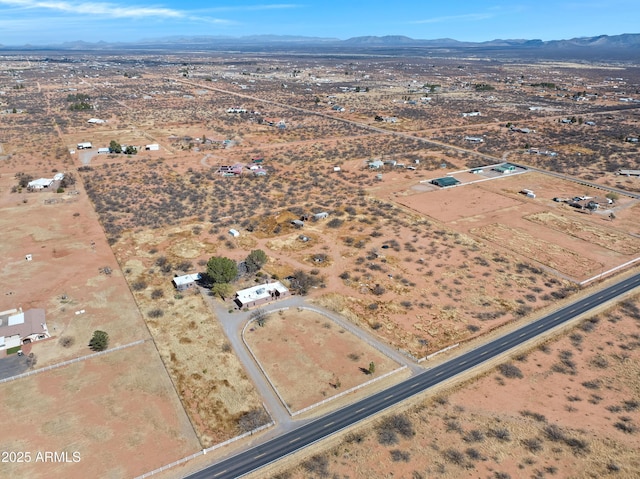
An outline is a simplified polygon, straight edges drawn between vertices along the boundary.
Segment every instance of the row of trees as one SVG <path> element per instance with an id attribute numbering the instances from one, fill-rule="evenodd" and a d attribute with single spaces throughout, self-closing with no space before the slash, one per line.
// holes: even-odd
<path id="1" fill-rule="evenodd" d="M 229 258 L 220 256 L 215 256 L 208 260 L 206 273 L 209 280 L 212 284 L 212 292 L 224 299 L 232 293 L 231 283 L 239 276 L 239 265 L 233 260 Z M 248 274 L 252 274 L 260 270 L 267 261 L 267 254 L 262 250 L 252 250 L 242 263 L 242 270 Z"/>

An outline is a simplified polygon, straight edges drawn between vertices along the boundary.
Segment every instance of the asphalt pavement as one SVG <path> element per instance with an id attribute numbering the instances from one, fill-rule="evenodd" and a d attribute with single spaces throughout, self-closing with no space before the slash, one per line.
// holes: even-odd
<path id="1" fill-rule="evenodd" d="M 238 478 L 267 465 L 395 405 L 400 402 L 467 371 L 472 368 L 506 352 L 604 303 L 640 286 L 640 274 L 635 275 L 568 305 L 540 319 L 463 354 L 374 395 L 338 410 L 243 452 L 212 465 L 190 476 L 190 479 L 233 479 Z"/>

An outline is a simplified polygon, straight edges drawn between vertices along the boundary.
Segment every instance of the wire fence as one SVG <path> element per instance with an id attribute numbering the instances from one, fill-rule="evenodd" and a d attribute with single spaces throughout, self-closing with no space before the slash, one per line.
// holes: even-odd
<path id="1" fill-rule="evenodd" d="M 147 341 L 145 338 L 144 340 L 140 340 L 113 348 L 106 350 L 79 357 L 59 363 L 30 371 L 3 379 L 0 379 L 0 384 L 16 380 L 34 375 L 73 364 L 82 361 L 90 359 L 114 352 L 142 344 Z"/>
<path id="2" fill-rule="evenodd" d="M 272 421 L 255 429 L 234 437 L 228 440 L 197 452 L 144 474 L 136 477 L 135 479 L 144 479 L 172 468 L 185 463 L 191 460 L 237 441 L 245 438 L 273 426 L 275 423 Z"/>

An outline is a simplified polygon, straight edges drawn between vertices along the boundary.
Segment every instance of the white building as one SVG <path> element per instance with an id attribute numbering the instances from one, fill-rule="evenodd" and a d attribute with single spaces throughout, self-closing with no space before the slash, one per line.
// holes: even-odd
<path id="1" fill-rule="evenodd" d="M 229 234 L 235 238 L 235 237 L 239 237 L 240 233 L 236 230 L 234 229 L 230 229 L 229 232 Z"/>
<path id="2" fill-rule="evenodd" d="M 234 301 L 239 308 L 247 308 L 257 306 L 286 297 L 290 295 L 289 290 L 280 281 L 270 283 L 266 283 L 237 291 Z"/>
<path id="3" fill-rule="evenodd" d="M 39 190 L 50 187 L 54 180 L 45 178 L 39 178 L 41 179 L 34 180 L 28 183 L 28 189 L 37 190 Z"/>
<path id="4" fill-rule="evenodd" d="M 152 151 L 158 151 L 160 148 L 158 144 L 150 144 L 145 146 L 145 150 Z"/>
<path id="5" fill-rule="evenodd" d="M 48 338 L 50 337 L 45 320 L 45 313 L 44 309 L 31 309 L 24 312 L 20 309 L 14 309 L 0 312 L 0 351 L 21 346 L 21 345 Z"/>
<path id="6" fill-rule="evenodd" d="M 77 148 L 78 150 L 85 149 L 91 149 L 92 147 L 92 146 L 91 142 L 82 142 L 77 144 Z"/>
<path id="7" fill-rule="evenodd" d="M 197 281 L 201 279 L 199 272 L 194 274 L 189 274 L 181 276 L 177 276 L 173 278 L 172 282 L 178 291 L 183 291 L 195 287 Z"/>

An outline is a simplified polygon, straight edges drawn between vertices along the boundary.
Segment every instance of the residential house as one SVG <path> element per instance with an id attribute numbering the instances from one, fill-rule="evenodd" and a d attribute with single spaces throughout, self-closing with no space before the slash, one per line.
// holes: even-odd
<path id="1" fill-rule="evenodd" d="M 480 116 L 481 114 L 479 111 L 475 110 L 473 111 L 467 112 L 463 112 L 462 115 L 463 117 L 467 117 Z"/>
<path id="2" fill-rule="evenodd" d="M 42 178 L 41 178 L 28 182 L 27 188 L 30 190 L 41 190 L 47 188 L 51 186 L 54 180 L 52 179 Z"/>
<path id="3" fill-rule="evenodd" d="M 273 301 L 287 297 L 291 294 L 289 291 L 280 281 L 270 283 L 265 283 L 252 287 L 237 291 L 235 297 L 234 301 L 239 308 L 249 308 L 261 305 Z"/>
<path id="4" fill-rule="evenodd" d="M 384 164 L 382 160 L 376 160 L 369 162 L 369 164 L 368 165 L 370 169 L 377 169 L 381 168 Z"/>
<path id="5" fill-rule="evenodd" d="M 474 143 L 483 143 L 484 141 L 484 139 L 482 137 L 466 136 L 465 135 L 464 139 L 469 142 Z"/>
<path id="6" fill-rule="evenodd" d="M 20 309 L 13 309 L 0 312 L 0 351 L 21 346 L 22 345 L 51 337 L 46 325 L 44 309 L 31 309 L 24 312 Z"/>

